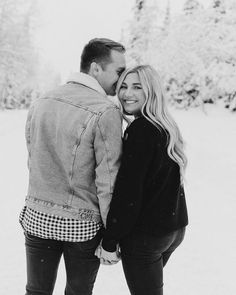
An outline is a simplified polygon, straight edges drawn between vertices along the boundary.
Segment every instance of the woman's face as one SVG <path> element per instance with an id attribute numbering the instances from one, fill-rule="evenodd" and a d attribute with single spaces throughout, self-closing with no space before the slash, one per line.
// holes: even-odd
<path id="1" fill-rule="evenodd" d="M 127 75 L 122 83 L 118 93 L 118 97 L 126 113 L 133 115 L 137 117 L 141 115 L 141 109 L 145 101 L 145 96 L 139 77 L 137 73 L 129 73 Z"/>

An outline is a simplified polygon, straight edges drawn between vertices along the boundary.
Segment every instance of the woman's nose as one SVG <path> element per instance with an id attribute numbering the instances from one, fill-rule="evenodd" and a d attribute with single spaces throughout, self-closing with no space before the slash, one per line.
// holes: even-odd
<path id="1" fill-rule="evenodd" d="M 129 88 L 128 87 L 125 91 L 124 95 L 125 97 L 129 97 L 132 96 L 132 90 Z"/>

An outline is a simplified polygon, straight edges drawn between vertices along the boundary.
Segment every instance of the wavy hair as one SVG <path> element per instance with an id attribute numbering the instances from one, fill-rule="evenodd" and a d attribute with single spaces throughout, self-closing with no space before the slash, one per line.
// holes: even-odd
<path id="1" fill-rule="evenodd" d="M 133 73 L 137 73 L 139 77 L 145 96 L 145 102 L 142 107 L 141 112 L 143 116 L 159 129 L 162 128 L 166 132 L 168 140 L 167 145 L 167 152 L 170 158 L 178 164 L 180 168 L 181 182 L 183 183 L 184 176 L 184 172 L 187 164 L 187 158 L 184 152 L 184 144 L 182 136 L 180 131 L 175 121 L 170 114 L 167 108 L 165 95 L 161 80 L 159 75 L 155 69 L 149 65 L 139 65 L 126 70 L 123 72 L 118 82 L 117 87 L 117 93 L 119 99 L 119 91 L 123 81 L 128 74 Z M 123 113 L 124 114 L 126 113 L 121 105 Z"/>

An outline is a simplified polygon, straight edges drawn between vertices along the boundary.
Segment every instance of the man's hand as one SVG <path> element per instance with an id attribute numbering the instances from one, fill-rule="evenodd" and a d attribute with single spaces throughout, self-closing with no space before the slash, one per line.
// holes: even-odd
<path id="1" fill-rule="evenodd" d="M 118 263 L 120 259 L 120 255 L 118 249 L 118 245 L 117 247 L 117 251 L 113 252 L 109 252 L 103 249 L 101 245 L 99 245 L 95 252 L 95 254 L 100 260 L 101 264 L 108 265 L 112 265 Z"/>

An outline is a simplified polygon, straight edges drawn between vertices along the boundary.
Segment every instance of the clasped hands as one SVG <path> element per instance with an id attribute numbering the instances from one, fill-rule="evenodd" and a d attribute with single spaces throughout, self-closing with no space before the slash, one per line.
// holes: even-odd
<path id="1" fill-rule="evenodd" d="M 109 252 L 103 249 L 101 245 L 99 245 L 96 250 L 95 253 L 96 256 L 100 259 L 100 263 L 106 265 L 113 265 L 119 262 L 120 258 L 120 254 L 118 245 L 117 244 L 117 248 L 115 252 Z"/>

